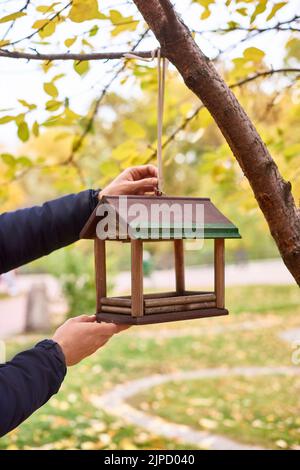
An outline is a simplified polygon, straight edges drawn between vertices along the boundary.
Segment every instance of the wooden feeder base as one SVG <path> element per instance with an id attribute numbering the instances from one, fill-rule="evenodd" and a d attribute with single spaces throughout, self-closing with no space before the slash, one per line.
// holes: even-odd
<path id="1" fill-rule="evenodd" d="M 165 313 L 161 313 L 149 314 L 137 317 L 134 317 L 128 314 L 106 313 L 103 312 L 96 315 L 97 321 L 102 322 L 133 325 L 142 325 L 160 323 L 175 321 L 185 320 L 208 317 L 228 315 L 228 310 L 220 308 L 208 308 L 206 309 L 171 312 Z"/>

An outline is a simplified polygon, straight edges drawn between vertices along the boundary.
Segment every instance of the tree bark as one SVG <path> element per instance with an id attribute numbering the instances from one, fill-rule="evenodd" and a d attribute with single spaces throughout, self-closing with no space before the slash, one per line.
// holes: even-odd
<path id="1" fill-rule="evenodd" d="M 229 145 L 251 186 L 257 201 L 267 221 L 272 235 L 277 245 L 284 262 L 296 281 L 300 286 L 300 212 L 296 205 L 291 192 L 291 183 L 284 180 L 281 175 L 276 164 L 251 121 L 233 93 L 219 75 L 214 66 L 198 47 L 186 26 L 176 13 L 169 0 L 133 0 L 161 45 L 162 52 L 177 69 L 182 76 L 186 85 L 198 96 L 214 118 Z"/>

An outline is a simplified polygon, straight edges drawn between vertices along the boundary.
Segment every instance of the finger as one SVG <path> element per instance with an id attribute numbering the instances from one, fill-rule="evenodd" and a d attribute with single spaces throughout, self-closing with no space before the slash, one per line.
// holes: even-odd
<path id="1" fill-rule="evenodd" d="M 137 180 L 145 178 L 153 177 L 157 177 L 158 175 L 158 171 L 156 166 L 149 164 L 148 165 L 144 165 L 133 167 L 129 169 L 129 172 L 133 179 L 133 180 Z"/>
<path id="2" fill-rule="evenodd" d="M 128 185 L 128 188 L 132 188 L 132 192 L 137 193 L 142 191 L 147 192 L 152 191 L 156 188 L 157 188 L 158 183 L 158 179 L 156 177 L 152 177 L 150 178 L 146 178 L 139 180 L 130 182 Z"/>

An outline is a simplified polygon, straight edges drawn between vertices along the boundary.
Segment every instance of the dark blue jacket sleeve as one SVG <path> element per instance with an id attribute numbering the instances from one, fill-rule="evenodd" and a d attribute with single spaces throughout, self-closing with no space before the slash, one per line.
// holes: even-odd
<path id="1" fill-rule="evenodd" d="M 0 215 L 0 273 L 8 271 L 78 240 L 80 232 L 98 202 L 97 197 L 98 191 L 88 190 L 80 193 L 66 196 L 46 203 L 40 206 L 20 210 Z M 52 395 L 58 391 L 66 373 L 65 359 L 59 346 L 51 340 L 45 340 L 32 349 L 18 354 L 12 361 L 0 366 L 0 436 L 4 435 L 23 421 L 48 400 Z"/>
<path id="2" fill-rule="evenodd" d="M 87 190 L 76 194 L 72 194 L 47 202 L 41 206 L 18 210 L 14 212 L 5 213 L 0 215 L 0 274 L 20 266 L 62 247 L 70 244 L 78 240 L 80 232 L 92 212 L 97 204 L 97 197 L 98 191 L 91 190 Z"/>
<path id="3" fill-rule="evenodd" d="M 66 373 L 65 359 L 62 351 L 58 344 L 51 340 L 44 340 L 36 345 L 34 348 L 23 352 L 15 356 L 10 362 L 0 365 L 0 436 L 2 436 L 17 426 L 28 417 L 37 409 L 43 405 L 50 397 L 58 391 Z"/>

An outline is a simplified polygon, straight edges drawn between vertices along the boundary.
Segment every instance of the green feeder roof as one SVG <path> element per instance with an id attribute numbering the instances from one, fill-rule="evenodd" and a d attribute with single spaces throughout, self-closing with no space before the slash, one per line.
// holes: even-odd
<path id="1" fill-rule="evenodd" d="M 237 227 L 216 208 L 209 198 L 200 198 L 153 196 L 137 196 L 107 196 L 101 200 L 82 230 L 80 236 L 87 239 L 101 238 L 122 240 L 135 239 L 154 240 L 208 238 L 212 239 L 219 238 L 241 238 Z"/>

